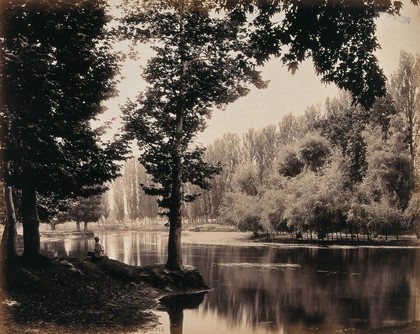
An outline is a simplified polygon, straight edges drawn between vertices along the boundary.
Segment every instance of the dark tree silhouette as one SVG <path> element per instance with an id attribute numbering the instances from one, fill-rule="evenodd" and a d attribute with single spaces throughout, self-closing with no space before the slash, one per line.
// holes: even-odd
<path id="1" fill-rule="evenodd" d="M 2 91 L 4 99 L 2 122 L 4 128 L 4 156 L 7 169 L 4 176 L 6 184 L 22 191 L 22 204 L 21 209 L 24 232 L 24 256 L 35 257 L 39 254 L 39 221 L 37 209 L 37 194 L 59 198 L 73 197 L 103 192 L 103 182 L 113 178 L 118 173 L 118 167 L 113 160 L 120 158 L 116 150 L 118 143 L 103 145 L 99 143 L 99 132 L 92 128 L 90 121 L 102 111 L 101 101 L 114 95 L 114 76 L 118 70 L 115 56 L 110 53 L 109 43 L 103 38 L 107 21 L 105 10 L 106 2 L 102 0 L 82 0 L 65 2 L 48 0 L 34 1 L 28 0 L 3 3 L 1 19 L 4 23 L 2 34 Z"/>

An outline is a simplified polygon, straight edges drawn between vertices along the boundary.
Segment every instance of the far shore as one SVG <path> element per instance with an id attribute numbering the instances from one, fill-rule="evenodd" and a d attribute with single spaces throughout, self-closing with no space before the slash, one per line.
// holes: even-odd
<path id="1" fill-rule="evenodd" d="M 182 242 L 190 244 L 213 245 L 244 246 L 250 246 L 259 247 L 263 246 L 276 247 L 359 247 L 407 247 L 420 248 L 420 241 L 413 235 L 407 235 L 401 236 L 398 240 L 394 237 L 386 239 L 377 237 L 370 240 L 361 239 L 352 241 L 350 240 L 318 240 L 296 239 L 289 236 L 291 235 L 283 235 L 275 236 L 267 240 L 266 236 L 255 237 L 251 232 L 195 232 L 185 231 L 182 235 Z"/>
<path id="2" fill-rule="evenodd" d="M 192 227 L 185 227 L 181 239 L 183 243 L 188 244 L 204 245 L 235 246 L 245 246 L 260 247 L 264 246 L 275 247 L 407 247 L 420 248 L 420 240 L 414 235 L 403 235 L 398 237 L 390 236 L 387 239 L 383 236 L 377 236 L 367 241 L 365 236 L 360 236 L 359 240 L 353 240 L 342 238 L 334 238 L 334 240 L 319 240 L 315 238 L 308 240 L 305 235 L 305 239 L 296 239 L 290 234 L 271 234 L 268 239 L 264 233 L 257 237 L 251 232 L 244 232 L 236 230 L 234 227 L 216 224 L 202 224 Z M 77 231 L 75 224 L 68 223 L 57 226 L 57 230 L 51 230 L 48 225 L 44 224 L 40 226 L 41 239 L 54 239 L 74 237 L 88 238 L 105 233 L 125 233 L 130 231 L 143 232 L 153 232 L 167 234 L 169 229 L 162 224 L 154 225 L 144 225 L 124 228 L 120 227 L 116 228 L 105 228 L 101 225 L 93 223 L 88 225 L 88 230 Z M 21 226 L 18 230 L 18 234 L 22 234 Z M 4 226 L 0 225 L 0 232 L 1 234 Z"/>
<path id="3" fill-rule="evenodd" d="M 228 226 L 213 224 L 205 224 L 194 227 L 185 229 L 182 233 L 181 239 L 184 244 L 221 246 L 264 247 L 328 247 L 332 248 L 345 247 L 385 247 L 394 248 L 403 247 L 420 248 L 420 242 L 415 235 L 405 235 L 399 236 L 398 240 L 394 235 L 387 238 L 379 236 L 366 240 L 365 236 L 360 236 L 359 240 L 342 239 L 326 240 L 328 239 L 320 240 L 316 238 L 312 240 L 305 239 L 296 239 L 290 234 L 272 234 L 269 239 L 264 233 L 257 237 L 251 232 L 246 232 L 238 231 L 234 228 Z M 84 232 L 92 236 L 96 234 L 107 233 L 122 233 L 130 231 L 145 232 L 153 232 L 160 233 L 164 235 L 168 235 L 168 228 L 160 228 L 154 229 L 150 227 L 143 229 L 141 227 L 134 229 L 103 230 L 103 229 L 91 230 Z M 44 237 L 51 233 L 55 232 L 61 234 L 59 230 L 55 231 L 43 231 Z M 62 232 L 67 234 L 72 232 L 67 231 Z"/>

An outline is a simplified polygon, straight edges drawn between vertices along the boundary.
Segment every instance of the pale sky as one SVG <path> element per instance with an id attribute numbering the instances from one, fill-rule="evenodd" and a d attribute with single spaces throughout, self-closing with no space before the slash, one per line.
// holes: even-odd
<path id="1" fill-rule="evenodd" d="M 291 113 L 298 115 L 303 113 L 307 107 L 318 104 L 322 105 L 327 97 L 333 97 L 337 95 L 338 89 L 332 84 L 326 85 L 321 83 L 319 78 L 314 73 L 312 62 L 308 59 L 293 76 L 279 61 L 274 59 L 263 68 L 263 79 L 270 81 L 268 88 L 262 90 L 254 89 L 245 97 L 227 106 L 225 110 L 214 110 L 212 117 L 207 123 L 207 127 L 205 131 L 197 136 L 196 144 L 209 145 L 217 138 L 228 132 L 242 134 L 251 128 L 258 129 L 270 124 L 278 124 L 284 115 Z M 384 70 L 387 77 L 397 70 L 400 51 L 404 50 L 413 54 L 420 53 L 420 8 L 406 3 L 400 17 L 395 17 L 388 15 L 382 15 L 377 21 L 377 36 L 382 48 L 377 53 L 381 66 Z M 119 87 L 120 93 L 119 97 L 107 103 L 109 109 L 106 113 L 106 118 L 119 117 L 119 104 L 123 104 L 127 97 L 134 98 L 145 85 L 141 78 L 138 63 L 131 61 L 125 67 L 123 73 L 125 77 Z"/>

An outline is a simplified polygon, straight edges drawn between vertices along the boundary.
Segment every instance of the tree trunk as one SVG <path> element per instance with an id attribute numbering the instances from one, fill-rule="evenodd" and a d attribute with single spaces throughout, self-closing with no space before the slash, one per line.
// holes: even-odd
<path id="1" fill-rule="evenodd" d="M 87 231 L 88 227 L 88 222 L 84 222 L 84 231 Z"/>
<path id="2" fill-rule="evenodd" d="M 37 203 L 35 187 L 31 184 L 27 184 L 22 191 L 22 216 L 23 230 L 24 248 L 23 257 L 35 257 L 39 256 L 40 252 L 40 244 L 39 223 L 39 219 L 37 209 Z"/>
<path id="3" fill-rule="evenodd" d="M 415 211 L 412 219 L 414 231 L 416 235 L 417 239 L 420 239 L 420 208 L 416 208 L 416 211 Z M 413 203 L 420 203 L 420 189 L 419 182 L 420 176 L 416 174 L 420 173 L 416 169 L 415 172 L 415 186 L 414 191 L 412 195 L 412 199 Z"/>
<path id="4" fill-rule="evenodd" d="M 181 204 L 182 200 L 181 195 L 181 184 L 182 170 L 181 161 L 180 157 L 176 155 L 178 157 L 174 157 L 174 166 L 172 179 L 171 205 L 169 215 L 170 231 L 169 229 L 168 251 L 167 268 L 173 270 L 177 270 L 182 268 L 181 234 L 182 227 L 181 212 Z"/>
<path id="5" fill-rule="evenodd" d="M 18 254 L 17 251 L 17 239 L 16 220 L 15 207 L 14 207 L 12 190 L 11 186 L 4 189 L 4 198 L 6 213 L 6 225 L 4 230 L 5 236 L 5 250 L 4 259 L 8 259 L 8 260 L 16 258 Z"/>
<path id="6" fill-rule="evenodd" d="M 182 199 L 182 176 L 183 174 L 182 157 L 184 150 L 182 141 L 183 131 L 183 127 L 184 109 L 183 105 L 184 93 L 184 79 L 188 65 L 185 56 L 184 42 L 182 37 L 184 30 L 184 9 L 181 8 L 180 30 L 181 40 L 179 46 L 179 52 L 181 65 L 180 70 L 180 104 L 176 111 L 174 146 L 172 157 L 173 166 L 172 169 L 172 185 L 170 197 L 170 201 L 169 214 L 168 214 L 170 226 L 168 244 L 168 255 L 166 267 L 172 270 L 178 270 L 182 268 L 181 232 L 182 228 L 182 219 L 181 215 Z"/>
<path id="7" fill-rule="evenodd" d="M 0 243 L 0 262 L 2 262 L 6 259 L 7 255 L 6 253 L 7 247 L 7 236 L 6 227 L 3 231 Z"/>
<path id="8" fill-rule="evenodd" d="M 208 196 L 207 195 L 208 199 L 210 208 L 210 217 L 212 220 L 212 222 L 214 218 L 216 221 L 215 222 L 217 223 L 217 219 L 215 219 L 216 218 L 214 206 L 213 199 L 213 195 L 212 197 L 211 191 L 209 191 L 207 192 Z"/>
<path id="9" fill-rule="evenodd" d="M 413 223 L 414 228 L 414 232 L 415 232 L 417 240 L 418 239 L 420 239 L 420 216 L 418 215 L 417 215 L 413 218 L 414 220 L 414 225 Z"/>
<path id="10" fill-rule="evenodd" d="M 204 207 L 205 223 L 207 224 L 209 223 L 208 210 L 208 204 L 206 199 L 204 196 L 203 201 Z"/>
<path id="11" fill-rule="evenodd" d="M 79 231 L 81 230 L 80 226 L 80 222 L 78 221 L 76 221 L 76 230 Z"/>

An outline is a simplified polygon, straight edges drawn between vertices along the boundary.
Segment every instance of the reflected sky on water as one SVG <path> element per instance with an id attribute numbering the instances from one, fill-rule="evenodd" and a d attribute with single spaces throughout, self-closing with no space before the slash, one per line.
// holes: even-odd
<path id="1" fill-rule="evenodd" d="M 378 329 L 394 326 L 402 326 L 420 320 L 420 271 L 417 264 L 420 259 L 420 248 L 376 248 L 258 247 L 201 245 L 183 244 L 184 264 L 196 265 L 211 289 L 197 309 L 176 309 L 171 312 L 159 311 L 161 324 L 148 333 L 168 333 L 175 334 L 216 333 L 251 334 L 262 333 L 303 333 L 323 330 L 333 333 L 337 331 Z M 133 265 L 146 265 L 166 262 L 167 233 L 139 232 L 107 232 L 100 235 L 107 257 Z M 42 252 L 53 257 L 85 257 L 88 250 L 94 247 L 93 239 L 80 237 L 63 240 L 42 239 Z"/>

